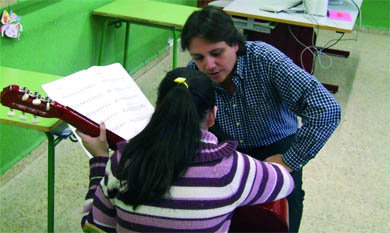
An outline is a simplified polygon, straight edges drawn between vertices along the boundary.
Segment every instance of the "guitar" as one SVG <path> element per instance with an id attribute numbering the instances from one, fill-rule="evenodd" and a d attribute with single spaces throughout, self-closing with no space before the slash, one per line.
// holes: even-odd
<path id="1" fill-rule="evenodd" d="M 69 107 L 63 105 L 47 97 L 43 97 L 37 92 L 31 92 L 26 87 L 22 88 L 16 85 L 11 85 L 2 89 L 0 100 L 1 104 L 10 108 L 10 112 L 6 115 L 10 117 L 16 117 L 15 115 L 14 109 L 22 111 L 23 113 L 27 113 L 46 118 L 58 118 L 68 123 L 76 128 L 80 131 L 96 138 L 100 134 L 99 124 L 93 121 Z M 107 129 L 107 139 L 110 149 L 115 150 L 117 149 L 116 144 L 121 141 L 126 140 Z M 35 124 L 40 121 L 35 116 L 31 123 Z M 19 116 L 21 120 L 27 120 L 24 114 Z"/>
<path id="2" fill-rule="evenodd" d="M 98 136 L 100 132 L 98 124 L 85 116 L 70 108 L 50 99 L 50 98 L 41 96 L 39 93 L 30 91 L 26 88 L 22 88 L 16 85 L 11 85 L 2 89 L 0 100 L 1 104 L 10 108 L 9 117 L 16 117 L 13 108 L 23 112 L 46 118 L 58 118 L 70 124 L 82 132 L 94 137 Z M 242 206 L 235 210 L 231 222 L 231 226 L 229 232 L 288 232 L 288 204 L 286 199 L 282 199 L 274 202 L 250 206 Z M 116 143 L 126 140 L 107 129 L 107 139 L 110 149 L 116 150 Z M 32 123 L 38 123 L 38 120 L 35 116 Z M 23 120 L 27 120 L 23 113 L 20 117 Z"/>

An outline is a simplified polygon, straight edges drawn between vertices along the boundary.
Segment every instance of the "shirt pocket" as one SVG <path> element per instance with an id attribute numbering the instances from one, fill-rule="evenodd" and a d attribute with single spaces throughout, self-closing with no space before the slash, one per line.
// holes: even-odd
<path id="1" fill-rule="evenodd" d="M 258 119 L 266 120 L 269 116 L 273 112 L 277 109 L 275 101 L 273 97 L 267 93 L 263 92 L 259 92 L 261 93 L 256 93 L 256 95 L 250 96 L 247 97 L 247 102 L 248 108 L 251 114 L 252 114 Z"/>

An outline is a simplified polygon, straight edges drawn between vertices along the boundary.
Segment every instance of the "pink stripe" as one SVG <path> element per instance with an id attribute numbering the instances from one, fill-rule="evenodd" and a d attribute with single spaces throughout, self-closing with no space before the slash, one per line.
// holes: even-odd
<path id="1" fill-rule="evenodd" d="M 233 160 L 233 156 L 228 156 L 230 157 L 225 157 L 221 163 L 219 163 L 212 167 L 200 167 L 202 166 L 194 167 L 190 167 L 187 171 L 185 175 L 182 177 L 187 178 L 210 178 L 217 179 L 222 177 L 229 173 L 232 166 Z M 221 167 L 225 167 L 227 169 L 221 169 Z"/>
<path id="2" fill-rule="evenodd" d="M 150 216 L 140 215 L 129 213 L 118 207 L 117 210 L 117 216 L 121 219 L 132 223 L 149 226 L 154 227 L 159 227 L 163 226 L 164 228 L 175 229 L 202 229 L 215 226 L 220 223 L 226 219 L 226 214 L 222 216 L 209 219 L 199 219 L 195 220 L 166 218 L 161 218 L 157 216 Z M 164 214 L 164 209 L 161 209 L 161 214 Z"/>
<path id="3" fill-rule="evenodd" d="M 116 219 L 107 215 L 102 212 L 97 208 L 94 206 L 93 205 L 92 212 L 94 221 L 96 221 L 103 224 L 115 227 L 116 225 Z"/>

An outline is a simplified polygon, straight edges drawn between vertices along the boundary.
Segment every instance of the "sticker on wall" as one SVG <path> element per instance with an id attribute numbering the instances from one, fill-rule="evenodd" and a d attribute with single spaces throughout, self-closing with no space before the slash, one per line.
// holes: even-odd
<path id="1" fill-rule="evenodd" d="M 22 24 L 20 23 L 21 19 L 21 17 L 17 15 L 12 11 L 9 12 L 9 13 L 5 10 L 4 10 L 1 15 L 1 19 L 0 20 L 1 24 L 0 31 L 1 36 L 4 37 L 4 35 L 10 38 L 18 38 L 19 40 L 20 34 L 23 30 Z"/>

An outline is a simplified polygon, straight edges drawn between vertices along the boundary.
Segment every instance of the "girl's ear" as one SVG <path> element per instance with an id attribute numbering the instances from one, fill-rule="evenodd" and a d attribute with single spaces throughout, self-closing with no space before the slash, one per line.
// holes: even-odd
<path id="1" fill-rule="evenodd" d="M 217 108 L 217 106 L 213 106 L 212 110 L 209 112 L 207 121 L 207 125 L 208 127 L 212 127 L 215 123 Z"/>

